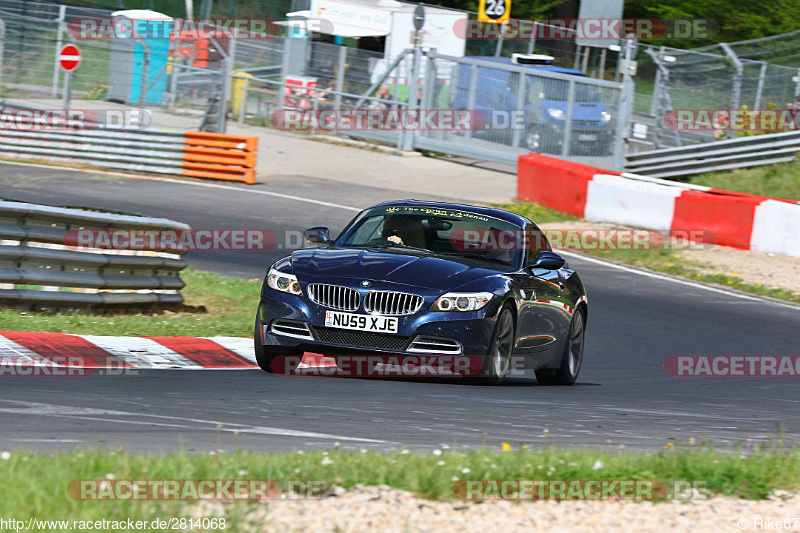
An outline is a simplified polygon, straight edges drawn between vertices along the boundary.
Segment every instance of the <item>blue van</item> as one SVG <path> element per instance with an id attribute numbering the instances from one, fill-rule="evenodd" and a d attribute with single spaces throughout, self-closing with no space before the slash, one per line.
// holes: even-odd
<path id="1" fill-rule="evenodd" d="M 517 122 L 524 122 L 524 132 L 520 146 L 530 151 L 558 154 L 562 152 L 569 83 L 565 80 L 536 76 L 537 70 L 586 77 L 580 70 L 558 67 L 541 63 L 543 57 L 545 62 L 552 59 L 547 56 L 527 56 L 515 54 L 514 58 L 476 56 L 471 58 L 504 65 L 524 66 L 530 68 L 531 75 L 526 75 L 525 102 L 519 102 L 518 93 L 520 73 L 483 66 L 477 67 L 478 78 L 474 105 L 469 106 L 469 95 L 472 70 L 471 65 L 459 65 L 453 102 L 454 109 L 474 109 L 483 115 L 483 128 L 472 133 L 476 137 L 489 137 L 492 141 L 510 144 L 514 129 L 509 125 L 511 113 L 520 109 L 523 115 Z M 613 150 L 614 120 L 602 101 L 599 88 L 586 84 L 576 84 L 576 98 L 573 110 L 571 145 L 570 153 L 584 153 L 592 155 L 609 155 Z M 524 62 L 528 57 L 533 64 Z"/>

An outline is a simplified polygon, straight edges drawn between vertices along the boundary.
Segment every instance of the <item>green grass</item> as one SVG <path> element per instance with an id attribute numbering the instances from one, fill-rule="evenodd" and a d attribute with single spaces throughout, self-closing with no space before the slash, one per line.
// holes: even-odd
<path id="1" fill-rule="evenodd" d="M 800 201 L 800 161 L 780 164 L 738 169 L 730 171 L 706 173 L 690 177 L 690 183 L 721 189 Z"/>
<path id="2" fill-rule="evenodd" d="M 77 334 L 141 336 L 233 336 L 250 337 L 253 333 L 253 323 L 260 290 L 260 279 L 251 281 L 227 278 L 211 273 L 187 269 L 181 272 L 181 277 L 187 284 L 182 291 L 186 306 L 183 310 L 152 313 L 103 315 L 85 313 L 63 314 L 22 312 L 10 309 L 0 309 L 0 329 L 7 331 L 30 331 L 59 332 Z"/>
<path id="3" fill-rule="evenodd" d="M 577 217 L 564 213 L 555 210 L 539 204 L 524 202 L 518 202 L 516 203 L 492 204 L 492 206 L 519 214 L 526 217 L 530 220 L 537 224 L 542 224 L 552 222 L 559 222 L 579 220 Z"/>
<path id="4" fill-rule="evenodd" d="M 407 490 L 431 499 L 452 500 L 455 480 L 478 479 L 648 479 L 668 482 L 676 480 L 698 482 L 711 493 L 754 499 L 767 497 L 777 490 L 794 490 L 800 488 L 800 453 L 774 442 L 759 449 L 733 449 L 717 452 L 705 443 L 678 445 L 670 443 L 660 452 L 635 453 L 619 450 L 595 451 L 546 447 L 535 450 L 527 446 L 515 445 L 516 450 L 484 449 L 466 453 L 440 449 L 441 454 L 396 452 L 390 453 L 330 451 L 326 452 L 273 454 L 215 451 L 213 455 L 189 455 L 178 453 L 161 456 L 134 456 L 123 450 L 107 452 L 88 450 L 50 454 L 11 450 L 9 458 L 0 461 L 4 482 L 0 488 L 0 511 L 4 517 L 79 520 L 117 519 L 151 520 L 157 517 L 181 516 L 187 503 L 158 501 L 120 501 L 106 502 L 74 500 L 67 495 L 67 487 L 71 480 L 90 479 L 244 479 L 273 480 L 282 488 L 297 480 L 321 482 L 317 486 L 387 485 L 393 488 Z M 258 504 L 250 502 L 226 503 L 225 515 L 230 531 Z"/>

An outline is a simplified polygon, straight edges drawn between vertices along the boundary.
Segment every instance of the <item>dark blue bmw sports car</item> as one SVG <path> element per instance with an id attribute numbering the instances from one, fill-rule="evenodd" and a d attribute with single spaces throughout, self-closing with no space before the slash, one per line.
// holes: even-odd
<path id="1" fill-rule="evenodd" d="M 513 368 L 533 368 L 539 383 L 569 385 L 575 382 L 581 366 L 587 313 L 587 296 L 579 276 L 550 247 L 543 232 L 530 220 L 503 210 L 454 204 L 409 200 L 378 204 L 359 213 L 333 241 L 325 227 L 307 229 L 305 238 L 318 247 L 296 251 L 269 267 L 263 286 L 255 322 L 255 356 L 262 370 L 274 373 L 276 357 L 313 352 L 337 358 L 352 354 L 446 357 L 480 358 L 480 381 L 499 385 Z"/>

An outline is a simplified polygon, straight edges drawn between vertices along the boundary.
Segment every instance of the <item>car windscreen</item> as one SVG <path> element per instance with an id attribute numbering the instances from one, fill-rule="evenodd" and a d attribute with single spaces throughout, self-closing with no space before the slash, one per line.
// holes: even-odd
<path id="1" fill-rule="evenodd" d="M 565 80 L 559 80 L 540 77 L 533 77 L 533 90 L 529 97 L 535 98 L 537 94 L 542 98 L 551 100 L 562 101 L 567 101 L 569 92 L 569 83 Z M 595 103 L 602 102 L 602 96 L 597 88 L 582 82 L 579 78 L 575 84 L 575 101 L 582 103 Z"/>
<path id="2" fill-rule="evenodd" d="M 338 247 L 376 248 L 401 252 L 415 250 L 445 256 L 457 256 L 515 266 L 519 264 L 519 260 L 522 249 L 519 238 L 523 230 L 517 225 L 489 216 L 464 210 L 410 206 L 392 207 L 373 209 L 354 223 L 334 244 Z"/>

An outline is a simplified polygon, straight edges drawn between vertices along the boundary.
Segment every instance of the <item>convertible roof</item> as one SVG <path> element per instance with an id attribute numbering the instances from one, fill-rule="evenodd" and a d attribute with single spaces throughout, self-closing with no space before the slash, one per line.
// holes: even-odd
<path id="1" fill-rule="evenodd" d="M 445 202 L 437 202 L 408 199 L 409 200 L 389 201 L 374 205 L 368 209 L 380 207 L 401 206 L 409 206 L 426 207 L 434 209 L 446 209 L 459 210 L 467 212 L 489 216 L 506 221 L 519 226 L 524 226 L 532 223 L 528 219 L 519 215 L 500 209 Z"/>

